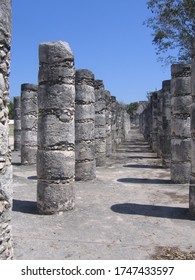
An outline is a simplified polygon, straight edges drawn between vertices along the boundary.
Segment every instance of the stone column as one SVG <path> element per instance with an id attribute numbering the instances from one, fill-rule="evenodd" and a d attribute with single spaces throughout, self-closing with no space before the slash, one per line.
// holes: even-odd
<path id="1" fill-rule="evenodd" d="M 111 130 L 112 146 L 112 152 L 115 152 L 116 150 L 116 98 L 115 96 L 111 96 Z"/>
<path id="2" fill-rule="evenodd" d="M 18 97 L 14 97 L 14 150 L 16 151 L 20 151 L 21 147 L 21 103 L 20 96 L 16 96 Z"/>
<path id="3" fill-rule="evenodd" d="M 74 192 L 73 188 L 75 172 L 75 83 L 74 56 L 67 42 L 50 42 L 40 44 L 39 49 L 39 76 L 38 99 L 38 141 L 37 164 L 37 175 L 38 179 L 37 186 L 37 204 L 39 212 L 43 214 L 52 214 L 69 210 L 74 209 Z"/>
<path id="4" fill-rule="evenodd" d="M 170 93 L 170 86 L 171 82 L 170 80 L 166 80 L 162 82 L 162 100 L 163 104 L 162 109 L 162 125 L 163 131 L 161 144 L 162 150 L 162 163 L 163 167 L 168 168 L 170 167 L 171 157 L 171 112 Z"/>
<path id="5" fill-rule="evenodd" d="M 106 107 L 106 156 L 108 157 L 112 155 L 112 144 L 111 121 L 112 116 L 111 113 L 111 96 L 109 91 L 105 90 Z"/>
<path id="6" fill-rule="evenodd" d="M 95 109 L 94 105 L 95 103 L 94 82 L 94 74 L 90 71 L 85 69 L 81 69 L 76 71 L 76 76 L 75 87 L 76 91 L 75 104 L 75 161 L 75 180 L 80 181 L 93 180 L 96 176 L 96 172 L 95 149 Z"/>
<path id="7" fill-rule="evenodd" d="M 130 116 L 127 112 L 127 109 L 125 105 L 123 112 L 123 122 L 124 136 L 124 140 L 128 140 L 129 139 L 130 127 Z"/>
<path id="8" fill-rule="evenodd" d="M 157 92 L 153 92 L 151 96 L 152 115 L 152 125 L 151 134 L 152 146 L 152 150 L 155 152 L 159 151 L 158 150 L 158 109 L 157 104 L 158 98 L 158 94 Z"/>
<path id="9" fill-rule="evenodd" d="M 36 164 L 37 148 L 37 127 L 38 111 L 37 96 L 38 86 L 33 84 L 22 84 L 21 87 L 21 163 L 24 164 L 30 165 L 32 164 Z"/>
<path id="10" fill-rule="evenodd" d="M 120 105 L 117 101 L 116 106 L 116 137 L 115 142 L 116 140 L 116 145 L 118 148 L 119 143 L 120 144 L 122 140 L 122 116 L 121 103 Z"/>
<path id="11" fill-rule="evenodd" d="M 162 122 L 163 124 L 162 115 L 162 111 L 163 111 L 162 107 L 163 103 L 162 93 L 161 89 L 159 92 L 158 90 L 157 99 L 157 126 L 158 130 L 157 141 L 158 142 L 157 149 L 157 155 L 158 157 L 162 157 L 162 149 L 163 131 Z"/>
<path id="12" fill-rule="evenodd" d="M 94 87 L 95 85 L 95 150 L 96 162 L 96 166 L 104 166 L 106 162 L 106 117 L 105 113 L 106 105 L 105 96 L 104 85 L 102 80 L 95 80 Z"/>
<path id="13" fill-rule="evenodd" d="M 189 206 L 190 214 L 195 217 L 195 37 L 193 41 L 192 58 L 192 74 L 191 85 L 192 95 L 191 114 L 191 146 L 192 150 L 191 155 L 192 153 L 191 162 L 191 175 L 190 179 L 189 196 Z"/>
<path id="14" fill-rule="evenodd" d="M 11 154 L 11 150 L 9 146 L 9 134 L 8 115 L 9 93 L 9 84 L 10 62 L 11 31 L 12 19 L 12 0 L 1 0 L 0 3 L 0 260 L 13 259 L 13 251 L 11 227 L 11 218 L 12 196 L 12 177 Z"/>
<path id="15" fill-rule="evenodd" d="M 171 120 L 171 179 L 174 183 L 178 183 L 180 184 L 185 183 L 189 183 L 191 166 L 191 142 L 190 119 L 190 107 L 192 98 L 191 97 L 191 64 L 174 64 L 171 68 L 171 73 L 172 77 L 171 84 L 171 113 L 172 111 Z"/>

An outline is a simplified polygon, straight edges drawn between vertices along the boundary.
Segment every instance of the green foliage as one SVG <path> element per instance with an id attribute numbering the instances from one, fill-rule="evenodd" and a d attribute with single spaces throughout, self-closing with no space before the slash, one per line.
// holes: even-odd
<path id="1" fill-rule="evenodd" d="M 176 56 L 169 55 L 161 57 L 160 56 L 160 60 L 170 63 L 177 62 L 189 62 L 191 58 L 191 53 L 193 38 L 195 35 L 195 0 L 151 0 L 147 2 L 147 7 L 153 15 L 144 22 L 145 25 L 153 30 L 152 37 L 153 35 L 153 43 L 156 47 L 156 52 L 158 56 L 167 52 L 171 52 L 172 49 L 178 51 Z"/>
<path id="2" fill-rule="evenodd" d="M 9 112 L 9 119 L 14 119 L 14 105 L 12 101 L 11 100 L 8 106 Z"/>
<path id="3" fill-rule="evenodd" d="M 138 102 L 132 102 L 134 103 L 130 103 L 127 107 L 127 112 L 131 117 L 136 110 L 137 110 L 138 106 Z"/>

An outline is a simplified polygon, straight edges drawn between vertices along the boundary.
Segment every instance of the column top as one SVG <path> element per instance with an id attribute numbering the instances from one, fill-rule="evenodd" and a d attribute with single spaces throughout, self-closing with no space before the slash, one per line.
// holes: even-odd
<path id="1" fill-rule="evenodd" d="M 94 80 L 95 77 L 94 76 L 93 72 L 87 69 L 77 69 L 75 73 L 75 77 L 76 81 L 81 79 Z"/>
<path id="2" fill-rule="evenodd" d="M 58 63 L 63 62 L 69 60 L 73 61 L 74 60 L 74 56 L 72 51 L 68 43 L 66 42 L 60 41 L 56 41 L 58 42 L 44 42 L 39 45 L 39 59 L 40 63 L 49 63 L 47 64 Z"/>
<path id="3" fill-rule="evenodd" d="M 21 85 L 21 91 L 29 90 L 33 91 L 37 91 L 38 89 L 38 85 L 27 83 L 25 83 Z"/>

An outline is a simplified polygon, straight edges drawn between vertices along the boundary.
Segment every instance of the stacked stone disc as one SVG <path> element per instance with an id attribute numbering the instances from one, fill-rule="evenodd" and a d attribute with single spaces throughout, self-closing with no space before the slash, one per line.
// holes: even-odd
<path id="1" fill-rule="evenodd" d="M 95 80 L 94 84 L 95 92 L 95 148 L 96 166 L 104 166 L 106 162 L 106 113 L 105 115 L 106 105 L 105 94 L 104 85 L 102 80 Z"/>
<path id="2" fill-rule="evenodd" d="M 38 179 L 37 188 L 37 204 L 39 212 L 45 214 L 52 214 L 69 210 L 74 209 L 74 190 L 73 188 L 75 172 L 75 121 L 74 117 L 75 113 L 75 79 L 74 56 L 67 42 L 49 42 L 40 44 L 39 49 L 39 59 L 40 63 L 39 70 L 39 82 L 38 107 L 39 111 L 38 120 L 38 142 L 37 165 L 37 175 Z"/>
<path id="3" fill-rule="evenodd" d="M 95 149 L 95 109 L 94 104 L 95 104 L 94 81 L 94 74 L 90 71 L 85 69 L 81 69 L 76 71 L 75 86 L 76 93 L 75 102 L 75 180 L 80 181 L 93 180 L 96 176 L 96 172 Z"/>
<path id="4" fill-rule="evenodd" d="M 191 167 L 190 188 L 189 191 L 189 208 L 191 215 L 193 215 L 195 218 L 195 37 L 193 42 L 192 59 L 192 75 L 191 84 L 192 96 L 191 115 L 191 146 L 192 150 Z"/>
<path id="5" fill-rule="evenodd" d="M 162 124 L 163 132 L 161 144 L 162 152 L 162 163 L 163 167 L 170 167 L 171 155 L 171 112 L 170 93 L 170 85 L 171 81 L 170 80 L 166 80 L 162 82 L 162 97 L 163 101 L 162 112 Z"/>
<path id="6" fill-rule="evenodd" d="M 111 122 L 112 117 L 111 112 L 111 96 L 109 91 L 105 90 L 106 109 L 106 156 L 109 157 L 112 153 L 112 143 Z"/>
<path id="7" fill-rule="evenodd" d="M 18 97 L 14 97 L 14 150 L 16 151 L 20 151 L 21 147 L 21 105 L 20 96 L 16 96 Z"/>
<path id="8" fill-rule="evenodd" d="M 36 164 L 37 148 L 37 129 L 38 109 L 38 100 L 37 98 L 38 86 L 33 84 L 22 84 L 21 87 L 21 163 L 24 164 Z"/>
<path id="9" fill-rule="evenodd" d="M 9 142 L 8 106 L 9 104 L 9 84 L 10 62 L 10 56 L 12 16 L 12 0 L 1 0 L 0 3 L 0 260 L 13 259 L 13 244 L 12 240 L 11 219 L 12 197 L 12 177 L 11 154 L 11 150 L 8 144 Z M 2 279 L 3 277 L 1 272 Z"/>
<path id="10" fill-rule="evenodd" d="M 171 109 L 172 113 L 171 118 L 171 157 L 171 180 L 175 183 L 189 183 L 191 166 L 191 142 L 190 119 L 190 109 L 192 97 L 191 96 L 191 64 L 173 64 L 171 70 L 172 77 L 171 84 Z"/>

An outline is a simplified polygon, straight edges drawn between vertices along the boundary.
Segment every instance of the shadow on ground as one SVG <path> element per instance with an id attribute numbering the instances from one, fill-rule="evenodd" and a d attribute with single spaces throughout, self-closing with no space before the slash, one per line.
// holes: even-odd
<path id="1" fill-rule="evenodd" d="M 21 200 L 13 199 L 13 204 L 12 211 L 25 213 L 30 214 L 38 214 L 37 207 L 37 203 L 34 201 L 25 201 Z"/>
<path id="2" fill-rule="evenodd" d="M 161 159 L 156 156 L 129 156 L 126 158 L 131 159 Z"/>
<path id="3" fill-rule="evenodd" d="M 129 164 L 127 165 L 123 165 L 123 167 L 134 168 L 139 168 L 154 169 L 165 169 L 165 168 L 159 165 L 150 165 L 136 164 Z"/>
<path id="4" fill-rule="evenodd" d="M 171 180 L 165 179 L 161 179 L 155 178 L 157 179 L 140 178 L 121 178 L 116 180 L 119 182 L 124 183 L 130 183 L 145 184 L 170 184 L 171 182 Z"/>
<path id="5" fill-rule="evenodd" d="M 116 204 L 112 206 L 111 205 L 111 210 L 118 213 L 122 214 L 137 215 L 151 217 L 168 218 L 172 219 L 191 220 L 195 220 L 195 219 L 190 216 L 188 208 L 165 206 L 150 205 L 131 203 L 125 203 L 123 204 Z"/>

